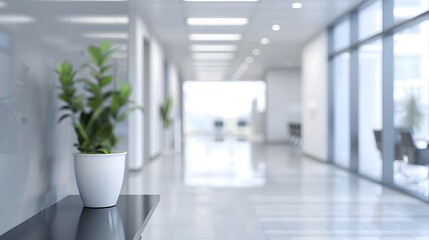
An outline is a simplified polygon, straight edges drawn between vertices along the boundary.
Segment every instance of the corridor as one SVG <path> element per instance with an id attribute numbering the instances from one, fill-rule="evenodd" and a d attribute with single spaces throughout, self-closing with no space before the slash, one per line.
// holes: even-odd
<path id="1" fill-rule="evenodd" d="M 421 201 L 357 177 L 347 172 L 302 156 L 296 151 L 285 145 L 268 145 L 227 138 L 222 141 L 215 141 L 208 138 L 188 138 L 185 142 L 184 160 L 179 157 L 166 156 L 153 161 L 140 172 L 132 173 L 129 177 L 129 191 L 133 194 L 161 194 L 161 202 L 143 234 L 143 240 L 183 240 L 187 239 L 210 240 L 274 240 L 333 239 L 398 240 L 429 239 L 429 206 Z"/>

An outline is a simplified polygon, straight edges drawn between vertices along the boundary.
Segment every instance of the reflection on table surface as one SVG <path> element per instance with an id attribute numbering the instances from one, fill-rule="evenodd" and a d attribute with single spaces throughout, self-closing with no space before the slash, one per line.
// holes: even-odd
<path id="1" fill-rule="evenodd" d="M 14 228 L 0 237 L 0 240 L 16 240 L 20 239 L 33 240 L 52 240 L 56 239 L 67 240 L 125 240 L 138 239 L 160 200 L 160 197 L 156 195 L 121 195 L 115 207 L 98 209 L 84 208 L 78 195 L 69 196 L 52 206 L 37 214 L 23 223 Z"/>

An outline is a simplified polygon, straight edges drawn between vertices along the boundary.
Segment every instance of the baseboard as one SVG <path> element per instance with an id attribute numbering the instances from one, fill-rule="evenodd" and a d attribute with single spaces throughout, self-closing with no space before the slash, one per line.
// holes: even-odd
<path id="1" fill-rule="evenodd" d="M 155 159 L 159 158 L 162 154 L 162 152 L 159 152 L 154 155 L 149 157 L 149 161 L 155 160 Z"/>
<path id="2" fill-rule="evenodd" d="M 304 156 L 320 162 L 327 163 L 328 163 L 328 161 L 321 158 L 305 152 L 302 152 L 303 157 Z"/>

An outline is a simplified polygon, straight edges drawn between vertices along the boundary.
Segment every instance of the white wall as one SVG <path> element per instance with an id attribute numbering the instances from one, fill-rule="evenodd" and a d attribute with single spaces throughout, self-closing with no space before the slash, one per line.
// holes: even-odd
<path id="1" fill-rule="evenodd" d="M 180 144 L 181 133 L 180 128 L 181 124 L 180 119 L 180 100 L 181 102 L 180 95 L 180 83 L 179 74 L 176 66 L 169 64 L 168 69 L 168 95 L 172 100 L 172 107 L 170 112 L 170 116 L 173 121 L 172 126 L 168 130 L 167 146 L 166 146 L 168 150 L 173 150 L 177 149 L 176 145 Z"/>
<path id="2" fill-rule="evenodd" d="M 265 112 L 259 112 L 258 109 L 258 100 L 256 99 L 252 101 L 252 105 L 251 122 L 251 129 L 252 139 L 255 140 L 264 140 L 265 138 Z"/>
<path id="3" fill-rule="evenodd" d="M 327 160 L 328 156 L 328 88 L 328 52 L 327 48 L 328 44 L 327 32 L 324 32 L 311 41 L 303 50 L 302 59 L 302 98 L 303 102 L 302 121 L 302 140 L 303 138 L 302 149 L 303 153 L 304 153 L 322 160 Z"/>
<path id="4" fill-rule="evenodd" d="M 267 93 L 266 129 L 266 140 L 269 142 L 286 142 L 289 138 L 289 131 L 287 125 L 291 122 L 299 122 L 301 117 L 301 83 L 299 70 L 269 70 L 266 75 Z"/>
<path id="5" fill-rule="evenodd" d="M 128 55 L 129 53 L 129 83 L 134 87 L 130 99 L 144 106 L 144 84 L 143 77 L 144 77 L 143 70 L 144 72 L 143 53 L 144 49 L 143 44 L 143 40 L 146 33 L 146 29 L 143 22 L 140 17 L 136 15 L 132 15 L 130 18 L 130 29 L 129 46 Z M 143 167 L 144 161 L 144 114 L 140 111 L 135 111 L 129 116 L 128 121 L 128 169 L 138 169 Z"/>
<path id="6" fill-rule="evenodd" d="M 158 41 L 157 42 L 153 37 L 150 42 L 150 68 L 149 91 L 149 106 L 148 110 L 149 118 L 149 147 L 149 156 L 152 158 L 158 156 L 162 151 L 162 142 L 163 136 L 162 119 L 160 115 L 160 107 L 164 100 L 164 61 L 162 49 Z"/>

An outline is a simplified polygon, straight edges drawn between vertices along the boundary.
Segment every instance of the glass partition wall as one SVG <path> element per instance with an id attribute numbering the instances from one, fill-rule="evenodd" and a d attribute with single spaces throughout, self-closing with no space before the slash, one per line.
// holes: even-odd
<path id="1" fill-rule="evenodd" d="M 357 173 L 361 176 L 395 188 L 429 202 L 429 34 L 429 0 L 370 0 L 361 4 L 342 17 L 330 27 L 330 90 L 332 94 L 330 106 L 331 145 L 330 160 L 336 165 Z"/>

